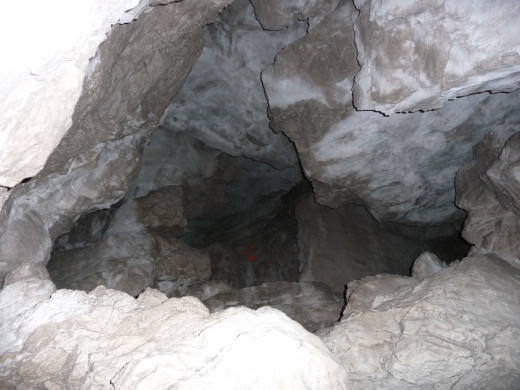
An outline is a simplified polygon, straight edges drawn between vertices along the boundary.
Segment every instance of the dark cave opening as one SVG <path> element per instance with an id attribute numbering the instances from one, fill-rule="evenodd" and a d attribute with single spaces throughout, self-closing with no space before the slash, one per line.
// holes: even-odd
<path id="1" fill-rule="evenodd" d="M 317 180 L 306 176 L 296 144 L 273 124 L 274 117 L 281 116 L 269 104 L 262 72 L 287 45 L 309 33 L 308 21 L 302 20 L 280 30 L 265 30 L 256 19 L 251 4 L 246 1 L 235 1 L 215 21 L 204 28 L 204 49 L 143 151 L 140 171 L 122 199 L 109 208 L 86 214 L 76 222 L 72 230 L 56 239 L 47 268 L 57 287 L 90 291 L 100 284 L 137 296 L 148 287 L 157 288 L 169 297 L 196 296 L 213 310 L 243 304 L 252 307 L 270 305 L 280 308 L 300 305 L 309 311 L 326 309 L 328 314 L 307 323 L 307 315 L 297 317 L 314 331 L 338 320 L 345 302 L 344 291 L 347 283 L 371 275 L 388 273 L 410 275 L 413 262 L 421 253 L 432 252 L 445 264 L 464 257 L 470 246 L 460 237 L 461 223 L 460 215 L 453 220 L 427 223 L 379 222 L 361 196 L 351 194 L 333 207 L 326 206 L 329 190 L 333 204 L 342 194 L 351 192 L 347 185 L 325 185 L 315 188 Z M 390 146 L 378 140 L 374 153 L 388 153 Z M 298 300 L 312 295 L 320 296 L 322 301 Z M 303 119 L 316 108 L 304 106 Z M 330 119 L 324 117 L 324 123 L 315 124 L 326 128 Z M 337 119 L 346 114 L 340 110 L 333 116 Z"/>

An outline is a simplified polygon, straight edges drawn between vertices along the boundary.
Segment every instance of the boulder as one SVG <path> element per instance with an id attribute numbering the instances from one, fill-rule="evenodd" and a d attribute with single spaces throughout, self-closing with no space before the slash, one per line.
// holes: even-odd
<path id="1" fill-rule="evenodd" d="M 26 281 L 8 285 L 0 293 L 0 309 L 2 313 L 0 327 L 2 334 L 17 334 L 16 338 L 2 338 L 0 352 L 0 388 L 89 388 L 140 389 L 159 388 L 198 389 L 210 386 L 215 389 L 274 388 L 311 388 L 348 389 L 346 372 L 318 337 L 309 333 L 278 310 L 265 307 L 256 311 L 245 308 L 233 308 L 210 315 L 206 307 L 193 297 L 168 299 L 154 290 L 146 290 L 137 300 L 124 293 L 99 287 L 90 293 L 58 289 L 50 298 L 42 296 L 39 303 L 20 312 L 13 323 L 8 300 L 14 295 L 33 290 Z"/>
<path id="2" fill-rule="evenodd" d="M 389 275 L 357 282 L 351 295 L 341 322 L 322 334 L 324 342 L 338 357 L 347 371 L 350 381 L 358 388 L 399 389 L 430 388 L 447 388 L 456 389 L 479 388 L 509 389 L 515 388 L 520 377 L 520 270 L 502 259 L 492 255 L 467 258 L 456 264 L 422 280 Z M 356 309 L 349 308 L 355 302 Z"/>
<path id="3" fill-rule="evenodd" d="M 411 277 L 422 278 L 433 275 L 438 272 L 447 267 L 447 264 L 439 259 L 435 254 L 428 252 L 423 252 L 414 262 L 412 268 Z"/>

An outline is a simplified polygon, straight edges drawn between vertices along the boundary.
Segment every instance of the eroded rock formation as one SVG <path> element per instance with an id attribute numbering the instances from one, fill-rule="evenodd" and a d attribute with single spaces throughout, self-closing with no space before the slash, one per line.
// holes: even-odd
<path id="1" fill-rule="evenodd" d="M 513 389 L 520 380 L 520 266 L 518 242 L 520 200 L 517 168 L 520 152 L 518 3 L 511 0 L 485 5 L 478 1 L 432 0 L 420 2 L 353 0 L 207 0 L 201 1 L 146 0 L 96 4 L 84 12 L 85 34 L 55 40 L 57 53 L 43 45 L 29 62 L 13 76 L 0 77 L 2 113 L 0 139 L 0 223 L 0 388 L 318 388 L 337 389 L 488 388 Z M 48 51 L 45 63 L 35 55 Z"/>

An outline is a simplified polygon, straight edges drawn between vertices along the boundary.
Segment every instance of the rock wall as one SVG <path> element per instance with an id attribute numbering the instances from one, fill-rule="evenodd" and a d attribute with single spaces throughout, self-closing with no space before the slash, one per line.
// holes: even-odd
<path id="1" fill-rule="evenodd" d="M 145 2 L 137 0 L 117 0 L 108 2 L 97 0 L 93 1 L 39 3 L 33 0 L 28 3 L 12 2 L 3 9 L 8 16 L 2 25 L 0 31 L 1 45 L 6 56 L 0 67 L 0 110 L 2 114 L 0 127 L 0 187 L 13 187 L 24 179 L 35 176 L 43 167 L 47 159 L 72 124 L 72 114 L 82 91 L 84 77 L 93 73 L 99 61 L 89 62 L 95 56 L 99 44 L 104 41 L 113 24 L 126 23 L 141 13 Z M 0 206 L 4 203 L 0 194 Z"/>
<path id="2" fill-rule="evenodd" d="M 179 2 L 152 8 L 131 24 L 114 26 L 107 40 L 100 47 L 92 64 L 96 65 L 85 80 L 82 93 L 75 107 L 71 127 L 47 161 L 44 170 L 29 182 L 18 186 L 9 192 L 9 198 L 0 215 L 0 278 L 26 258 L 44 265 L 48 260 L 53 241 L 71 228 L 74 221 L 82 214 L 110 206 L 121 198 L 138 172 L 142 144 L 159 122 L 166 108 L 180 88 L 186 76 L 202 50 L 203 38 L 201 26 L 212 21 L 220 10 L 231 1 Z"/>
<path id="3" fill-rule="evenodd" d="M 518 186 L 518 178 L 516 172 L 520 148 L 518 128 L 510 128 L 504 131 L 491 133 L 474 148 L 474 159 L 459 171 L 456 178 L 457 194 L 457 205 L 468 211 L 468 217 L 465 222 L 462 234 L 467 241 L 474 245 L 470 252 L 471 254 L 496 253 L 514 263 L 519 264 L 520 249 L 517 237 L 519 233 L 520 225 L 516 187 Z"/>
<path id="4" fill-rule="evenodd" d="M 516 21 L 520 6 L 515 0 L 496 2 L 492 4 L 475 1 L 431 1 L 420 3 L 406 3 L 396 0 L 382 2 L 375 0 L 355 0 L 354 4 L 359 11 L 359 17 L 354 25 L 360 70 L 356 76 L 353 89 L 354 103 L 357 109 L 379 111 L 388 115 L 394 113 L 438 109 L 448 100 L 480 92 L 512 91 L 520 86 L 520 28 Z"/>
<path id="5" fill-rule="evenodd" d="M 369 22 L 364 7 L 360 12 L 348 1 L 333 12 L 310 26 L 308 34 L 285 48 L 276 58 L 274 65 L 263 72 L 262 77 L 269 102 L 269 113 L 273 130 L 284 133 L 294 142 L 305 173 L 312 183 L 318 203 L 334 207 L 351 202 L 365 205 L 378 220 L 418 224 L 427 224 L 461 220 L 464 216 L 453 204 L 455 191 L 453 178 L 458 169 L 471 158 L 471 148 L 487 133 L 503 127 L 518 125 L 518 90 L 509 94 L 478 94 L 450 101 L 443 105 L 423 106 L 421 110 L 428 112 L 405 113 L 386 116 L 374 111 L 360 111 L 353 106 L 352 89 L 355 103 L 361 75 L 371 69 L 372 80 L 383 82 L 389 74 L 375 66 L 365 65 L 363 53 L 379 53 L 378 39 L 369 39 L 365 30 L 362 44 L 358 30 Z M 414 89 L 419 88 L 413 84 L 419 70 L 413 63 L 391 64 L 379 63 L 386 65 L 402 75 L 393 82 Z M 380 37 L 392 37 L 392 44 L 384 50 L 406 48 L 410 38 L 406 35 L 401 36 L 390 31 Z M 385 2 L 385 12 L 396 17 L 390 25 L 400 23 L 399 12 L 406 12 L 407 6 L 399 7 L 397 2 Z M 505 47 L 501 43 L 496 46 L 506 58 L 516 59 L 514 45 Z M 428 62 L 428 56 L 404 53 L 394 61 L 407 58 Z M 517 81 L 512 74 L 503 90 L 516 89 Z M 509 13 L 511 4 L 501 4 L 497 13 Z M 428 11 L 422 12 L 418 8 L 416 18 L 428 18 Z M 431 2 L 444 4 L 448 7 L 456 7 L 456 2 Z M 491 61 L 497 58 L 481 52 Z M 481 12 L 480 7 L 474 7 L 472 13 Z M 434 49 L 442 52 L 444 45 Z"/>

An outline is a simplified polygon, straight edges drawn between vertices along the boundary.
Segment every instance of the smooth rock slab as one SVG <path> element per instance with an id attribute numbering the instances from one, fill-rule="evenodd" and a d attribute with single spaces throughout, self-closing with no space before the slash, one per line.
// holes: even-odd
<path id="1" fill-rule="evenodd" d="M 511 389 L 516 387 L 520 378 L 520 270 L 494 255 L 468 258 L 421 281 L 408 282 L 403 277 L 387 275 L 383 278 L 366 280 L 373 285 L 368 290 L 363 287 L 364 281 L 357 282 L 358 287 L 351 296 L 342 321 L 323 336 L 325 343 L 341 360 L 355 388 L 402 389 L 430 388 L 471 389 Z M 357 303 L 358 310 L 350 310 L 349 306 L 353 300 L 363 301 L 365 291 L 371 291 L 365 304 Z"/>
<path id="2" fill-rule="evenodd" d="M 345 371 L 318 337 L 307 332 L 299 325 L 277 310 L 265 307 L 256 311 L 244 308 L 234 308 L 210 315 L 207 309 L 195 298 L 168 299 L 155 290 L 146 290 L 137 300 L 121 292 L 99 288 L 89 294 L 67 290 L 58 290 L 50 299 L 43 297 L 37 306 L 28 308 L 17 317 L 22 321 L 16 325 L 3 319 L 0 323 L 1 334 L 9 334 L 36 320 L 42 312 L 46 315 L 37 320 L 38 326 L 18 335 L 17 340 L 3 345 L 0 351 L 0 386 L 4 388 L 73 388 L 156 389 L 173 387 L 180 389 L 267 389 L 280 388 L 303 389 L 313 388 L 348 389 Z M 31 287 L 22 282 L 8 286 L 17 291 L 25 291 Z M 5 288 L 0 294 L 0 303 L 7 292 Z"/>

